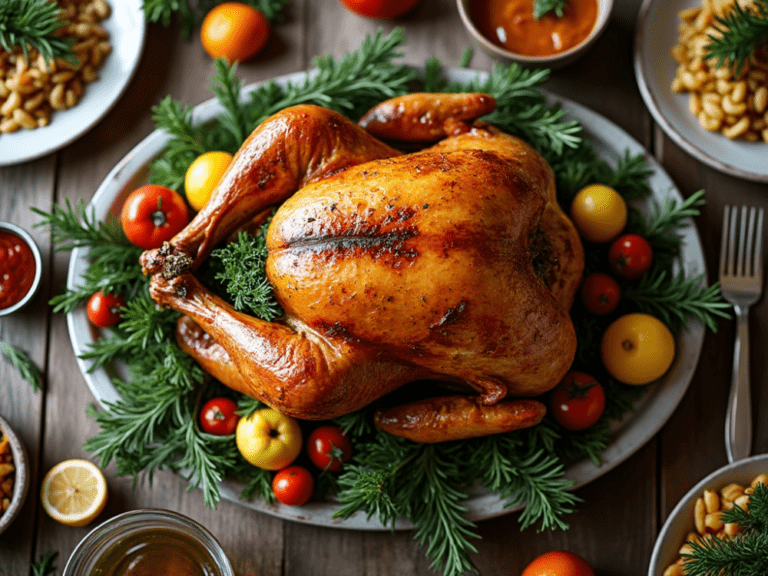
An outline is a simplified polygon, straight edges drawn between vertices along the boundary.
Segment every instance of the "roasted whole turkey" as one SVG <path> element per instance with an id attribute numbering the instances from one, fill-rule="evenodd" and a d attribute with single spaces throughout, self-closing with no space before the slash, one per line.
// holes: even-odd
<path id="1" fill-rule="evenodd" d="M 569 312 L 583 270 L 583 250 L 574 227 L 557 205 L 552 169 L 528 144 L 476 119 L 494 110 L 494 98 L 483 94 L 411 94 L 375 106 L 357 125 L 329 109 L 308 105 L 287 108 L 264 121 L 245 142 L 205 208 L 169 244 L 141 255 L 144 272 L 151 275 L 152 299 L 183 314 L 177 329 L 178 344 L 218 380 L 287 414 L 304 419 L 326 419 L 359 410 L 409 382 L 415 391 L 441 381 L 444 393 L 377 410 L 376 425 L 387 432 L 421 442 L 439 442 L 503 432 L 537 424 L 544 415 L 545 405 L 532 398 L 553 388 L 567 372 L 575 355 L 576 339 Z M 242 313 L 209 291 L 192 273 L 217 245 L 270 207 L 279 206 L 267 233 L 267 274 L 286 316 L 270 323 Z M 415 148 L 417 142 L 423 149 L 405 155 L 393 146 Z"/>

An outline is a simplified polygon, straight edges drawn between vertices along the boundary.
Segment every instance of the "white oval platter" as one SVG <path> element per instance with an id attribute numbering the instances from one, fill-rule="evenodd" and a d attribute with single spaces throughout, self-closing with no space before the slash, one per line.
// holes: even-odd
<path id="1" fill-rule="evenodd" d="M 615 426 L 615 438 L 602 455 L 603 464 L 598 467 L 586 459 L 567 467 L 566 476 L 574 481 L 574 488 L 580 487 L 608 472 L 626 460 L 658 432 L 672 414 L 688 388 L 698 362 L 704 338 L 704 327 L 693 322 L 678 338 L 676 360 L 668 373 L 638 403 L 635 411 Z M 97 219 L 104 219 L 110 211 L 117 212 L 126 196 L 134 189 L 146 182 L 148 163 L 162 151 L 169 137 L 164 133 L 156 130 L 141 142 L 115 166 L 95 193 L 88 207 Z M 391 529 L 360 513 L 345 520 L 332 517 L 339 507 L 335 502 L 323 502 L 294 507 L 240 499 L 241 485 L 226 480 L 221 486 L 223 497 L 248 507 L 290 520 L 325 526 L 367 530 Z M 586 139 L 600 157 L 613 165 L 627 151 L 633 155 L 647 153 L 640 144 L 612 122 L 584 107 L 566 99 L 551 97 L 552 103 L 558 103 L 583 125 Z M 90 371 L 91 362 L 79 358 L 100 335 L 89 324 L 84 307 L 68 314 L 68 327 L 74 351 L 86 382 L 98 403 L 104 408 L 106 402 L 114 402 L 120 398 L 104 369 Z M 468 517 L 474 521 L 491 518 L 520 509 L 508 507 L 496 494 L 476 489 L 465 503 Z M 692 220 L 684 230 L 683 246 L 680 264 L 688 277 L 706 274 L 702 245 Z M 656 202 L 663 202 L 668 196 L 682 203 L 683 198 L 669 177 L 653 158 L 647 156 L 648 165 L 653 171 L 650 181 Z M 72 251 L 67 284 L 70 289 L 76 287 L 88 264 L 88 250 L 78 248 Z M 215 99 L 196 106 L 193 116 L 195 123 L 206 122 L 222 111 Z M 467 70 L 448 70 L 448 80 L 464 83 L 481 80 L 486 73 Z M 274 79 L 281 86 L 303 82 L 306 75 L 302 72 Z M 258 85 L 250 85 L 242 90 L 244 99 Z M 400 521 L 395 528 L 409 528 L 409 522 Z"/>

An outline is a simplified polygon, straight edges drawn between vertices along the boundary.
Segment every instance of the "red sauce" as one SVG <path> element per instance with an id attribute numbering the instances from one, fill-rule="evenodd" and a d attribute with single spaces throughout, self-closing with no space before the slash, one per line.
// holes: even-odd
<path id="1" fill-rule="evenodd" d="M 538 20 L 533 15 L 533 0 L 473 0 L 470 4 L 470 15 L 478 30 L 494 44 L 518 54 L 530 56 L 545 56 L 563 52 L 578 45 L 590 34 L 597 19 L 598 6 L 596 0 L 568 0 L 561 18 L 552 12 Z"/>
<path id="2" fill-rule="evenodd" d="M 28 292 L 32 286 L 36 273 L 36 266 L 33 252 L 24 240 L 14 234 L 4 231 L 0 231 L 0 309 L 8 308 L 19 302 Z"/>

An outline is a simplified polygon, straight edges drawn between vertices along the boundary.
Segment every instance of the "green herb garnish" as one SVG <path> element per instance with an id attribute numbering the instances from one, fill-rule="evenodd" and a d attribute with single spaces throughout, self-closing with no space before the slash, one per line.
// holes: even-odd
<path id="1" fill-rule="evenodd" d="M 536 19 L 540 19 L 546 15 L 552 12 L 558 17 L 562 17 L 568 0 L 533 0 L 533 14 Z"/>
<path id="2" fill-rule="evenodd" d="M 734 2 L 731 11 L 724 16 L 716 18 L 717 23 L 716 27 L 722 34 L 721 38 L 710 34 L 711 43 L 705 46 L 706 58 L 715 58 L 719 67 L 727 64 L 734 67 L 734 75 L 738 76 L 745 63 L 754 55 L 759 48 L 768 46 L 768 0 L 755 0 L 751 8 L 744 8 L 738 2 Z"/>
<path id="3" fill-rule="evenodd" d="M 42 555 L 38 563 L 30 563 L 30 568 L 32 576 L 47 576 L 53 573 L 55 569 L 54 562 L 59 552 L 49 552 Z"/>
<path id="4" fill-rule="evenodd" d="M 7 343 L 0 342 L 0 351 L 6 358 L 18 371 L 23 379 L 28 382 L 35 392 L 39 391 L 42 386 L 42 380 L 41 373 L 26 353 L 18 348 Z"/>
<path id="5" fill-rule="evenodd" d="M 63 58 L 75 64 L 79 62 L 71 50 L 72 38 L 63 38 L 55 36 L 54 32 L 69 23 L 59 18 L 61 10 L 57 3 L 46 0 L 4 0 L 0 5 L 0 46 L 9 53 L 13 52 L 14 48 L 20 47 L 26 60 L 30 48 L 38 51 L 48 63 L 57 58 Z"/>

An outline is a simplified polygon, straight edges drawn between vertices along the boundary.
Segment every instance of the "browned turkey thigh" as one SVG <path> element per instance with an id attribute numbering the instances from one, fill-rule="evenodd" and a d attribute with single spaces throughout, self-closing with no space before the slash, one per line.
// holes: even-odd
<path id="1" fill-rule="evenodd" d="M 142 255 L 145 272 L 154 274 L 150 291 L 155 301 L 184 313 L 177 335 L 181 346 L 222 382 L 300 419 L 323 419 L 357 410 L 406 383 L 430 378 L 468 385 L 475 396 L 434 398 L 378 414 L 378 427 L 424 443 L 463 438 L 532 426 L 543 417 L 544 406 L 533 400 L 503 400 L 507 396 L 535 396 L 552 388 L 570 367 L 575 351 L 575 335 L 568 313 L 583 268 L 583 255 L 577 234 L 556 203 L 551 169 L 540 155 L 523 142 L 482 123 L 464 122 L 491 110 L 486 95 L 413 95 L 381 104 L 363 119 L 374 133 L 403 140 L 438 139 L 440 130 L 454 135 L 418 153 L 402 155 L 337 114 L 311 105 L 287 109 L 266 121 L 245 143 L 206 208 L 165 248 Z M 267 275 L 287 316 L 280 322 L 265 322 L 238 312 L 204 288 L 190 273 L 222 238 L 268 206 L 284 201 L 269 227 Z"/>

